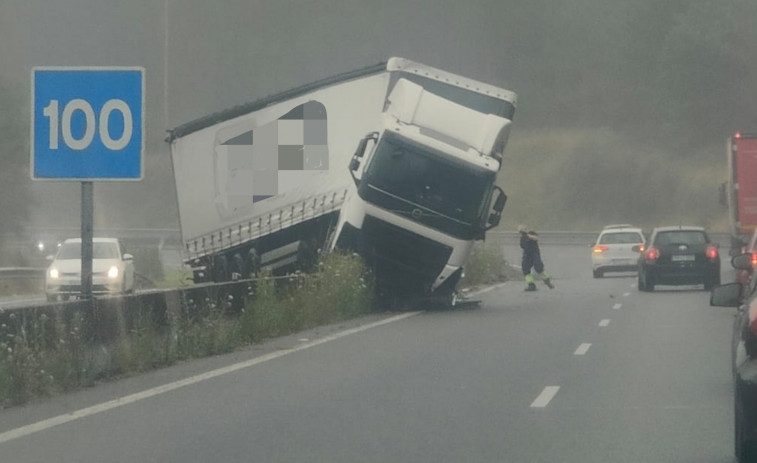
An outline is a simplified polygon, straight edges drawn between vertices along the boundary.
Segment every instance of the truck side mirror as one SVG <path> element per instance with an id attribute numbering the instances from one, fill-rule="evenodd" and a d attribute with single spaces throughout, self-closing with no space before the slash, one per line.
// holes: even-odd
<path id="1" fill-rule="evenodd" d="M 358 170 L 361 163 L 361 159 L 364 155 L 369 141 L 377 141 L 378 137 L 378 132 L 371 132 L 361 139 L 354 153 L 349 165 L 349 169 L 355 183 L 358 184 L 359 180 L 356 178 L 355 174 Z"/>
<path id="2" fill-rule="evenodd" d="M 495 193 L 497 196 L 492 207 L 493 212 L 490 213 L 488 217 L 486 227 L 485 229 L 488 230 L 495 227 L 500 223 L 502 211 L 503 211 L 507 200 L 507 196 L 501 188 L 497 186 L 494 186 Z"/>

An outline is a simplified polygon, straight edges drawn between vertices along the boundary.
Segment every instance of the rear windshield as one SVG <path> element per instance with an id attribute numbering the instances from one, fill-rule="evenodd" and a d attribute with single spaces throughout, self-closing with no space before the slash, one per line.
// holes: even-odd
<path id="1" fill-rule="evenodd" d="M 677 230 L 675 231 L 661 232 L 656 236 L 654 245 L 661 245 L 659 246 L 676 244 L 697 245 L 706 244 L 708 241 L 704 232 L 698 231 L 691 231 Z"/>
<path id="2" fill-rule="evenodd" d="M 599 244 L 620 244 L 643 243 L 643 238 L 639 233 L 631 232 L 619 232 L 617 233 L 607 233 L 601 236 L 600 239 Z"/>

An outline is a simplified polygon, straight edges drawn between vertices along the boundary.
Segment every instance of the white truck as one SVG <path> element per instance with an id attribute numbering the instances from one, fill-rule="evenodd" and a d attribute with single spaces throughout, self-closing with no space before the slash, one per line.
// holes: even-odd
<path id="1" fill-rule="evenodd" d="M 515 107 L 516 96 L 511 92 L 412 62 L 391 59 L 387 68 L 393 76 L 379 129 L 365 136 L 358 146 L 350 166 L 357 194 L 350 194 L 342 209 L 334 246 L 354 250 L 365 258 L 379 279 L 379 287 L 402 297 L 435 297 L 454 304 L 456 297 L 455 289 L 471 252 L 474 241 L 484 239 L 486 230 L 497 225 L 507 197 L 495 183 L 501 165 Z"/>
<path id="2" fill-rule="evenodd" d="M 495 184 L 517 99 L 511 92 L 401 58 L 391 58 L 385 63 L 336 76 L 193 121 L 169 132 L 186 263 L 193 267 L 195 281 L 223 281 L 246 277 L 264 267 L 283 271 L 312 261 L 319 249 L 349 248 L 360 253 L 375 269 L 381 281 L 389 285 L 401 282 L 397 292 L 451 297 L 474 241 L 484 237 L 485 230 L 497 224 L 506 198 Z"/>

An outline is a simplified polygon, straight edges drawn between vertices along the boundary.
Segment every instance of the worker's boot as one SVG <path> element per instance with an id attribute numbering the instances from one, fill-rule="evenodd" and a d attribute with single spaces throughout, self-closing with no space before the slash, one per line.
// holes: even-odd
<path id="1" fill-rule="evenodd" d="M 523 290 L 526 291 L 530 292 L 533 291 L 537 291 L 537 289 L 535 283 L 532 282 L 527 284 L 529 285 Z"/>
<path id="2" fill-rule="evenodd" d="M 554 286 L 551 281 L 550 278 L 546 278 L 543 280 L 547 287 L 551 288 L 549 289 L 554 289 Z"/>

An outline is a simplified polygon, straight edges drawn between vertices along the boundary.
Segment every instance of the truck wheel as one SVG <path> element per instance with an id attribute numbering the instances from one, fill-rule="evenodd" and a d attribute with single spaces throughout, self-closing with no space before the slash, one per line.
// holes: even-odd
<path id="1" fill-rule="evenodd" d="M 251 248 L 248 252 L 247 257 L 248 272 L 253 276 L 257 276 L 261 269 L 261 260 L 260 256 L 258 252 L 255 248 Z"/>
<path id="2" fill-rule="evenodd" d="M 213 260 L 213 264 L 212 273 L 214 282 L 224 282 L 229 280 L 229 267 L 227 257 L 222 255 L 217 257 Z"/>
<path id="3" fill-rule="evenodd" d="M 245 279 L 249 276 L 246 272 L 246 268 L 244 260 L 240 254 L 235 254 L 232 259 L 231 280 L 235 281 L 241 279 Z"/>

